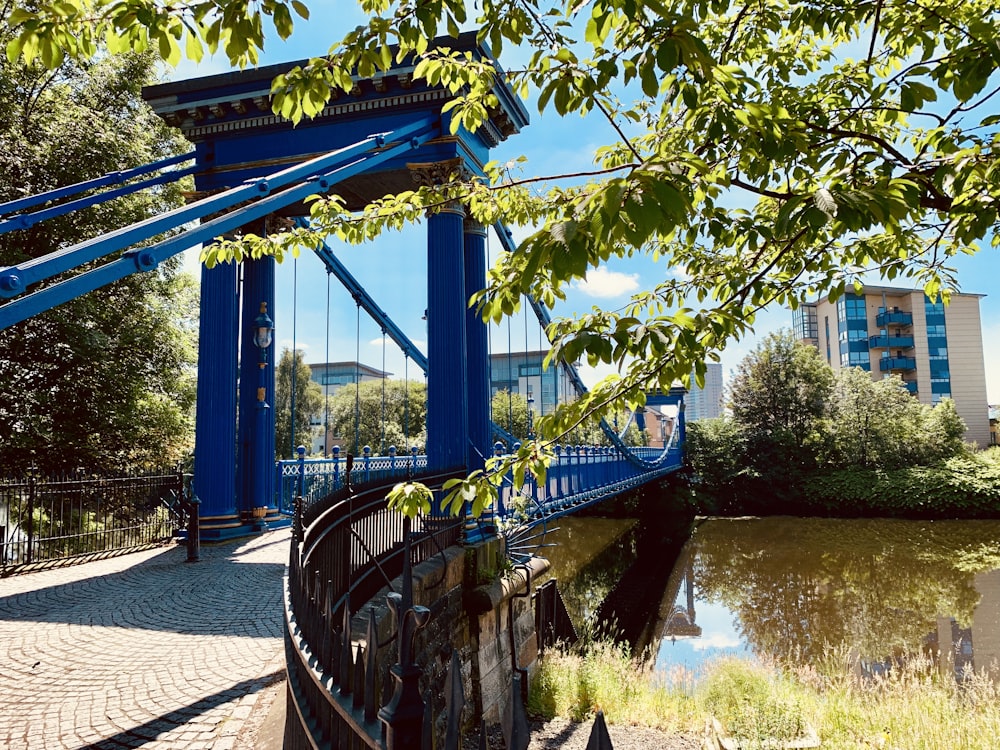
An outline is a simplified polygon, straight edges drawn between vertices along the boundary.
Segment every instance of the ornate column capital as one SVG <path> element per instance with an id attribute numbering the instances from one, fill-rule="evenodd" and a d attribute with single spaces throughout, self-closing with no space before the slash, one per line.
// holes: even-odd
<path id="1" fill-rule="evenodd" d="M 464 166 L 464 161 L 460 156 L 436 162 L 416 163 L 408 163 L 407 166 L 413 180 L 418 187 L 435 187 L 446 183 L 452 176 L 457 174 L 461 179 L 467 179 L 472 175 Z M 466 212 L 463 205 L 458 200 L 452 200 L 436 209 L 428 211 L 428 214 L 435 213 L 450 213 L 466 217 Z"/>
<path id="2" fill-rule="evenodd" d="M 466 216 L 463 223 L 463 232 L 468 235 L 477 235 L 485 238 L 487 234 L 486 226 L 474 218 Z"/>
<path id="3" fill-rule="evenodd" d="M 420 187 L 434 187 L 445 183 L 452 175 L 457 174 L 464 179 L 469 176 L 468 171 L 464 167 L 464 161 L 460 156 L 449 159 L 435 162 L 408 163 L 407 167 L 414 182 Z"/>

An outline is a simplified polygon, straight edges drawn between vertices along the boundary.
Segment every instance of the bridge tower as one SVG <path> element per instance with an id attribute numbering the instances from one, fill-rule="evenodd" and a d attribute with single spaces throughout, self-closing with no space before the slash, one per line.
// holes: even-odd
<path id="1" fill-rule="evenodd" d="M 358 210 L 373 199 L 441 180 L 456 171 L 481 175 L 491 149 L 528 124 L 527 111 L 501 82 L 494 89 L 500 103 L 485 125 L 472 134 L 462 127 L 452 136 L 448 115 L 440 113 L 450 94 L 413 79 L 412 61 L 371 79 L 358 79 L 350 94 L 336 93 L 320 115 L 297 126 L 270 111 L 270 81 L 295 63 L 163 84 L 146 88 L 143 96 L 165 121 L 179 128 L 197 150 L 196 190 L 206 195 L 265 177 L 285 167 L 353 144 L 373 134 L 420 132 L 408 153 L 385 160 L 378 167 L 333 183 L 331 190 L 345 199 L 348 208 Z M 274 411 L 260 406 L 274 403 L 274 346 L 261 353 L 252 342 L 253 322 L 263 309 L 274 317 L 274 260 L 264 259 L 203 269 L 195 450 L 195 491 L 201 501 L 201 526 L 203 538 L 221 538 L 253 531 L 255 511 L 277 519 L 273 488 Z M 472 222 L 458 203 L 427 216 L 428 460 L 430 468 L 476 467 L 489 447 L 489 363 L 485 325 L 466 307 L 470 295 L 485 286 L 485 229 Z M 437 45 L 471 53 L 479 59 L 493 60 L 492 53 L 469 33 L 437 41 Z M 300 200 L 277 211 L 278 217 L 308 216 L 308 208 Z M 270 217 L 244 229 L 258 234 L 271 229 Z"/>

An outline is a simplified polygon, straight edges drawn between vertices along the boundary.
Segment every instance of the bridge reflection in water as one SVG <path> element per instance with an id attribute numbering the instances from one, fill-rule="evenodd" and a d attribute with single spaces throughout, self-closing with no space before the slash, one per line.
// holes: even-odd
<path id="1" fill-rule="evenodd" d="M 639 523 L 622 519 L 578 518 L 565 520 L 548 541 L 564 541 L 559 547 L 546 550 L 575 624 L 609 611 L 608 602 L 621 592 L 633 589 L 635 597 L 617 601 L 618 632 L 638 648 L 650 647 L 658 669 L 700 671 L 704 664 L 722 655 L 772 659 L 815 667 L 838 655 L 860 677 L 879 675 L 917 659 L 927 659 L 960 682 L 974 671 L 1000 678 L 1000 551 L 993 540 L 1000 538 L 1000 522 L 801 519 L 781 518 L 700 521 L 676 556 L 664 546 L 656 557 L 643 554 Z M 652 588 L 611 578 L 633 576 L 664 568 L 657 608 L 642 605 Z M 641 613 L 642 623 L 631 622 L 631 613 Z"/>

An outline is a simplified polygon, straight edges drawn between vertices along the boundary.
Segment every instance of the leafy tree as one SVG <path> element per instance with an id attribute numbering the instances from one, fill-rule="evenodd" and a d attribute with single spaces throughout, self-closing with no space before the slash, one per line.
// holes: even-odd
<path id="1" fill-rule="evenodd" d="M 342 450 L 359 456 L 364 445 L 371 447 L 373 455 L 387 455 L 389 446 L 396 446 L 400 455 L 405 454 L 410 446 L 424 447 L 426 440 L 426 386 L 423 382 L 385 379 L 364 381 L 358 384 L 344 386 L 329 398 L 330 423 L 333 434 L 342 440 Z M 356 431 L 359 438 L 355 442 Z"/>
<path id="2" fill-rule="evenodd" d="M 278 363 L 275 380 L 275 451 L 279 459 L 294 458 L 298 445 L 305 445 L 308 451 L 312 444 L 313 421 L 321 412 L 323 405 L 323 395 L 321 386 L 311 379 L 311 370 L 304 360 L 302 350 L 291 351 L 285 347 Z M 294 423 L 294 439 L 292 435 L 292 407 L 293 385 L 295 406 Z"/>
<path id="3" fill-rule="evenodd" d="M 512 393 L 506 389 L 498 390 L 493 396 L 491 403 L 491 413 L 493 422 L 521 441 L 526 440 L 528 435 L 528 406 L 526 397 L 519 393 Z M 506 442 L 496 434 L 493 441 Z M 513 446 L 505 446 L 509 449 Z"/>
<path id="4" fill-rule="evenodd" d="M 993 106 L 1000 12 L 991 0 L 944 3 L 912 0 L 747 3 L 736 0 L 545 2 L 434 0 L 379 0 L 362 4 L 369 20 L 333 45 L 328 56 L 287 71 L 272 83 L 272 108 L 295 121 L 321 111 L 335 89 L 351 90 L 353 73 L 368 77 L 409 56 L 418 56 L 414 77 L 449 88 L 455 97 L 445 105 L 452 128 L 477 128 L 496 104 L 494 68 L 463 54 L 428 49 L 430 39 L 473 23 L 498 56 L 507 46 L 522 46 L 524 65 L 505 74 L 505 82 L 546 114 L 598 116 L 608 123 L 609 142 L 597 145 L 590 175 L 552 185 L 561 175 L 534 175 L 492 163 L 481 180 L 466 181 L 458 174 L 447 184 L 382 199 L 359 216 L 346 212 L 336 197 L 313 204 L 313 228 L 358 242 L 418 217 L 450 200 L 462 200 L 483 225 L 500 218 L 531 231 L 515 252 L 500 258 L 481 301 L 484 315 L 498 318 L 516 311 L 525 292 L 551 307 L 570 284 L 610 259 L 645 254 L 678 270 L 622 308 L 554 322 L 555 356 L 617 364 L 622 371 L 577 401 L 539 419 L 539 433 L 556 441 L 591 412 L 618 408 L 656 385 L 665 389 L 752 327 L 757 310 L 772 303 L 794 305 L 815 294 L 838 296 L 865 270 L 915 279 L 931 295 L 955 285 L 949 258 L 996 234 L 1000 189 L 1000 144 Z M 151 47 L 171 62 L 220 48 L 234 65 L 254 64 L 270 26 L 284 39 L 309 12 L 300 0 L 253 3 L 243 0 L 163 5 L 147 0 L 41 0 L 7 4 L 18 33 L 7 54 L 56 66 L 64 55 L 92 58 L 101 39 L 114 50 Z M 295 233 L 213 247 L 208 262 L 316 242 L 317 236 Z"/>
<path id="5" fill-rule="evenodd" d="M 196 350 L 197 287 L 174 263 L 166 263 L 156 272 L 132 276 L 0 332 L 0 464 L 6 472 L 19 473 L 32 464 L 48 474 L 85 467 L 91 473 L 160 469 L 174 465 L 190 452 L 193 440 L 194 362 Z M 85 64 L 65 62 L 50 69 L 36 63 L 0 58 L 0 203 L 151 161 L 177 152 L 180 142 L 142 102 L 139 88 L 153 76 L 153 58 L 133 54 L 107 57 Z M 0 236 L 0 267 L 11 265 L 179 205 L 180 188 L 167 185 Z M 7 11 L 0 14 L 0 41 L 13 38 Z"/>
<path id="6" fill-rule="evenodd" d="M 746 459 L 748 454 L 747 434 L 730 416 L 721 418 L 698 420 L 687 426 L 685 442 L 685 456 L 692 475 L 692 483 L 699 495 L 702 503 L 711 502 L 715 510 L 722 512 L 734 511 L 738 506 L 736 501 L 740 481 L 748 470 Z"/>
<path id="7" fill-rule="evenodd" d="M 964 451 L 963 437 L 964 423 L 958 415 L 951 400 L 947 399 L 933 407 L 920 403 L 905 388 L 898 377 L 873 381 L 869 373 L 859 368 L 846 368 L 838 371 L 830 403 L 828 462 L 835 466 L 892 469 L 913 465 L 929 465 Z"/>
<path id="8" fill-rule="evenodd" d="M 789 331 L 769 335 L 751 354 L 741 360 L 729 390 L 729 403 L 734 419 L 746 432 L 755 452 L 767 448 L 798 464 L 809 463 L 810 445 L 821 439 L 820 423 L 826 412 L 828 400 L 833 381 L 833 372 L 814 347 L 796 340 Z"/>

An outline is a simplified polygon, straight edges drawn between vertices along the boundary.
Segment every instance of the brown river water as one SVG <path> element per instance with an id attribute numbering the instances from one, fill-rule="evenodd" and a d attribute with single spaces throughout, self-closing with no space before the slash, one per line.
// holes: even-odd
<path id="1" fill-rule="evenodd" d="M 776 659 L 807 667 L 831 658 L 840 659 L 862 674 L 878 674 L 905 659 L 921 656 L 936 660 L 942 671 L 953 672 L 960 681 L 969 670 L 1000 672 L 1000 521 L 913 521 L 870 519 L 845 520 L 779 517 L 758 519 L 697 519 L 688 537 L 686 527 L 665 540 L 661 533 L 651 534 L 634 518 L 563 518 L 544 541 L 557 545 L 538 550 L 549 558 L 563 598 L 578 630 L 600 617 L 621 625 L 636 649 L 645 652 L 661 671 L 683 669 L 697 675 L 711 659 L 733 655 L 756 660 Z"/>

